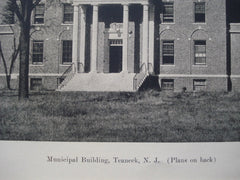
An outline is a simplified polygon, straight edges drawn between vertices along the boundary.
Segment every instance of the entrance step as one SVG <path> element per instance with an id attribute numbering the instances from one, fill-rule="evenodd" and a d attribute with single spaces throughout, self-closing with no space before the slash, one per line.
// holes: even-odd
<path id="1" fill-rule="evenodd" d="M 68 82 L 66 86 L 62 87 L 60 91 L 111 91 L 115 91 L 132 92 L 134 91 L 133 86 L 133 79 L 135 75 L 134 73 L 108 73 L 110 74 L 104 73 L 96 73 L 90 72 L 92 73 L 83 73 L 75 74 L 73 78 Z"/>

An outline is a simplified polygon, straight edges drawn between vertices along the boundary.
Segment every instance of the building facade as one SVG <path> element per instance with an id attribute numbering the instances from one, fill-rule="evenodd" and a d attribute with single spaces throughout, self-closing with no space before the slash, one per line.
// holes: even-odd
<path id="1" fill-rule="evenodd" d="M 230 58 L 231 60 L 229 66 L 230 66 L 230 70 L 231 76 L 230 74 L 231 80 L 231 86 L 233 91 L 240 91 L 240 50 L 239 52 L 240 46 L 240 23 L 231 23 L 230 26 L 230 37 L 231 41 L 230 46 L 231 47 L 230 50 L 231 50 L 230 54 Z"/>
<path id="2" fill-rule="evenodd" d="M 151 77 L 157 77 L 161 90 L 186 91 L 228 91 L 230 85 L 233 90 L 238 90 L 240 81 L 239 62 L 240 55 L 237 49 L 239 45 L 239 26 L 232 23 L 230 33 L 227 27 L 226 0 L 220 0 L 110 0 L 61 0 L 57 1 L 44 0 L 35 9 L 32 16 L 32 24 L 30 48 L 30 71 L 29 78 L 30 90 L 90 91 L 137 91 Z M 6 55 L 6 59 L 10 58 L 13 44 L 12 38 L 18 36 L 17 24 L 0 26 L 0 34 L 1 46 Z M 4 68 L 1 60 L 0 65 L 0 87 L 5 88 Z M 12 85 L 17 84 L 18 78 L 18 66 L 16 62 L 12 78 Z M 230 52 L 227 51 L 231 44 Z"/>

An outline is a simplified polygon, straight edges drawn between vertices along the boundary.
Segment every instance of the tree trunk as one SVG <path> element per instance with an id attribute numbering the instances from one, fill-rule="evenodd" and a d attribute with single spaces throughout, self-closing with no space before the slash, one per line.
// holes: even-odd
<path id="1" fill-rule="evenodd" d="M 30 31 L 30 24 L 23 24 L 21 25 L 20 42 L 20 54 L 19 79 L 19 100 L 26 99 L 29 97 L 29 87 L 28 83 L 29 65 L 29 47 L 30 35 L 29 37 Z"/>
<path id="2" fill-rule="evenodd" d="M 11 89 L 11 84 L 10 83 L 11 79 L 11 75 L 6 75 L 6 79 L 7 87 L 10 91 Z"/>

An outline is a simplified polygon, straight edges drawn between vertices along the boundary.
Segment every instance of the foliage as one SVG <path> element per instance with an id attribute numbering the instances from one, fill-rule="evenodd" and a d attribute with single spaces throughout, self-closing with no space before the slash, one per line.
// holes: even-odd
<path id="1" fill-rule="evenodd" d="M 14 6 L 13 1 L 7 1 L 6 5 L 4 6 L 3 11 L 2 18 L 3 16 L 2 23 L 5 24 L 14 24 L 15 19 L 14 16 Z"/>

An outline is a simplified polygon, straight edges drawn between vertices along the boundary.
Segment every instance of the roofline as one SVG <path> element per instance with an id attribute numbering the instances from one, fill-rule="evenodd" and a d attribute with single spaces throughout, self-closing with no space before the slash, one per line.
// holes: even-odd
<path id="1" fill-rule="evenodd" d="M 151 1 L 152 0 L 73 0 L 73 5 L 96 5 L 113 4 L 141 4 L 145 5 L 145 4 L 147 5 L 152 4 Z"/>

